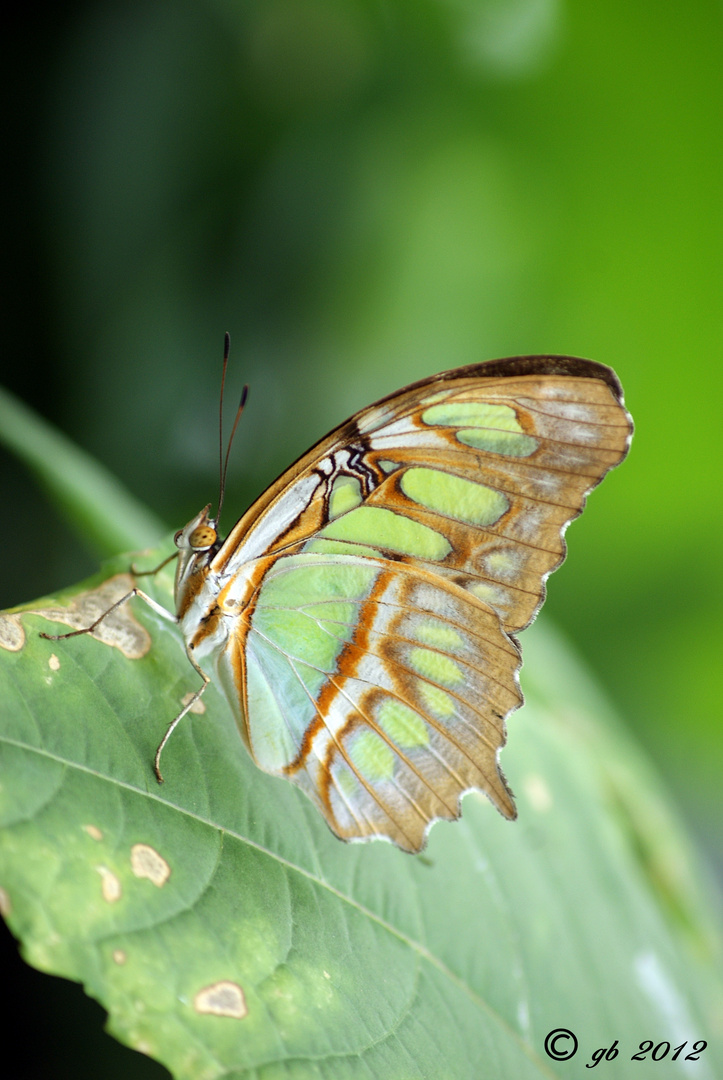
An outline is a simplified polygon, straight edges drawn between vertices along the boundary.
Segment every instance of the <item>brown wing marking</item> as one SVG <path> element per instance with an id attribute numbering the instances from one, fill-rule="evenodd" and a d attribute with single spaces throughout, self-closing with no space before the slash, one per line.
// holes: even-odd
<path id="1" fill-rule="evenodd" d="M 406 850 L 420 850 L 430 822 L 437 818 L 458 818 L 460 794 L 474 786 L 483 789 L 506 817 L 516 816 L 512 799 L 496 760 L 506 737 L 504 718 L 522 702 L 516 680 L 520 653 L 502 631 L 496 613 L 451 583 L 441 582 L 423 571 L 411 573 L 405 567 L 394 564 L 378 580 L 373 594 L 362 605 L 358 629 L 340 653 L 337 672 L 327 683 L 318 702 L 317 716 L 290 771 L 320 807 L 333 830 L 343 837 L 389 835 Z M 450 688 L 409 666 L 409 650 L 424 648 L 409 630 L 419 620 L 460 629 L 461 649 L 456 653 L 434 650 L 450 664 L 456 664 L 465 685 Z M 394 770 L 383 782 L 368 779 L 354 761 L 354 737 L 362 732 L 373 732 L 393 754 Z M 415 714 L 428 733 L 426 746 L 401 747 L 379 721 L 380 711 L 394 701 Z M 358 785 L 353 797 L 343 796 L 337 775 L 339 766 L 349 770 Z M 424 698 L 425 692 L 442 700 L 451 711 L 444 723 Z M 446 604 L 445 619 L 419 607 L 420 598 Z M 340 803 L 349 809 L 346 822 L 340 820 Z M 382 611 L 384 627 L 376 630 Z M 332 723 L 342 712 L 342 722 Z"/>

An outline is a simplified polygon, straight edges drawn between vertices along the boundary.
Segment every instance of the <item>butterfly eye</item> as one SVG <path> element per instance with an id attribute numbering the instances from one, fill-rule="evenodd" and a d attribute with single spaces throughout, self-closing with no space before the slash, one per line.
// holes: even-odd
<path id="1" fill-rule="evenodd" d="M 179 530 L 175 533 L 174 538 L 174 544 L 179 547 L 179 542 L 182 535 L 182 530 Z"/>
<path id="2" fill-rule="evenodd" d="M 202 525 L 195 529 L 191 534 L 189 538 L 189 545 L 194 549 L 203 549 L 211 547 L 215 542 L 217 538 L 217 533 L 213 528 L 207 525 Z"/>

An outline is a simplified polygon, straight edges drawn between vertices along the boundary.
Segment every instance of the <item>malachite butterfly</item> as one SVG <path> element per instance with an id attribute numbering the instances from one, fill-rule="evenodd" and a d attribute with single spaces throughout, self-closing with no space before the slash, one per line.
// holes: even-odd
<path id="1" fill-rule="evenodd" d="M 458 818 L 463 793 L 480 788 L 507 819 L 517 816 L 513 798 L 498 763 L 509 714 L 523 703 L 517 679 L 522 660 L 515 635 L 532 621 L 544 598 L 546 577 L 565 559 L 564 529 L 583 509 L 586 496 L 626 454 L 633 430 L 616 374 L 602 364 L 565 356 L 523 356 L 458 368 L 415 383 L 364 409 L 326 436 L 279 477 L 243 515 L 223 542 L 207 506 L 176 534 L 175 618 L 138 590 L 132 590 L 180 625 L 189 659 L 204 683 L 169 727 L 155 759 L 160 781 L 160 754 L 172 730 L 214 678 L 223 686 L 251 757 L 262 770 L 294 782 L 312 799 L 337 837 L 349 841 L 386 838 L 410 853 L 421 850 L 433 820 Z"/>

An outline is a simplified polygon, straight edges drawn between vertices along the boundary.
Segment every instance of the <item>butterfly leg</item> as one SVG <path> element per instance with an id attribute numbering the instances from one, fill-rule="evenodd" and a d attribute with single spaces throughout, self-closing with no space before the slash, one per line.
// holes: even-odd
<path id="1" fill-rule="evenodd" d="M 200 699 L 210 681 L 210 677 L 201 669 L 188 649 L 187 650 L 188 659 L 203 681 L 202 685 L 192 696 L 181 711 L 171 722 L 164 735 L 157 749 L 154 761 L 154 771 L 159 784 L 164 782 L 160 769 L 160 760 L 162 752 L 171 735 L 179 723 Z"/>
<path id="2" fill-rule="evenodd" d="M 131 572 L 134 577 L 145 576 L 153 576 L 156 574 L 167 565 L 178 558 L 178 551 L 177 551 L 170 555 L 154 568 L 147 570 L 138 570 L 135 563 L 131 563 Z"/>

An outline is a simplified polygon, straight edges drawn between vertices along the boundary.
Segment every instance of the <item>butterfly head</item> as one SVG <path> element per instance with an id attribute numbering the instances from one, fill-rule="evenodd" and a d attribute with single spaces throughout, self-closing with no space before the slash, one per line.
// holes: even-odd
<path id="1" fill-rule="evenodd" d="M 178 561 L 175 582 L 175 595 L 177 603 L 186 583 L 201 566 L 205 567 L 219 545 L 216 520 L 209 517 L 210 503 L 185 526 L 175 534 L 174 541 L 178 551 Z"/>

